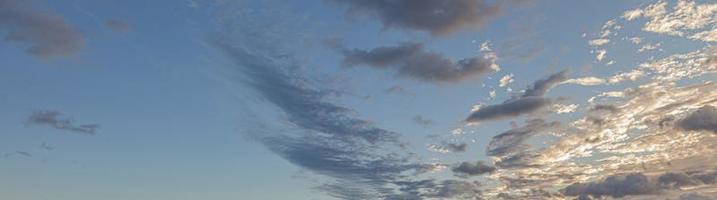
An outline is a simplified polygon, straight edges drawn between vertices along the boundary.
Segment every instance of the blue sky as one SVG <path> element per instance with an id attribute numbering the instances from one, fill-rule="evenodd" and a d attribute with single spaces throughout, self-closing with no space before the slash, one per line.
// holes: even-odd
<path id="1" fill-rule="evenodd" d="M 717 4 L 709 1 L 676 0 L 670 1 L 636 0 L 623 1 L 457 0 L 307 0 L 286 2 L 273 0 L 99 1 L 0 0 L 0 102 L 0 199 L 26 200 L 53 199 L 312 199 L 717 199 L 717 144 L 717 95 L 714 81 L 717 68 Z"/>

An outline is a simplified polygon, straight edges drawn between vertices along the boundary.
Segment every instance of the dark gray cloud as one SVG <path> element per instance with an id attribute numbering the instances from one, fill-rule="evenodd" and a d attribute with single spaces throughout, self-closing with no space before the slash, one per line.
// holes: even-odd
<path id="1" fill-rule="evenodd" d="M 493 120 L 497 120 L 515 117 L 526 114 L 535 112 L 552 104 L 552 100 L 548 98 L 540 97 L 525 97 L 508 100 L 500 104 L 484 106 L 479 109 L 471 114 L 466 120 L 468 122 L 477 122 Z"/>
<path id="2" fill-rule="evenodd" d="M 37 57 L 45 58 L 71 55 L 79 51 L 84 45 L 84 41 L 83 36 L 69 25 L 65 21 L 62 17 L 50 13 L 46 11 L 33 8 L 28 1 L 6 0 L 0 0 L 0 32 L 5 34 L 5 41 L 25 43 L 30 45 L 25 51 Z"/>
<path id="3" fill-rule="evenodd" d="M 376 127 L 370 122 L 356 118 L 353 110 L 333 104 L 325 100 L 326 92 L 320 89 L 316 89 L 299 80 L 306 80 L 295 73 L 286 73 L 284 70 L 294 67 L 291 61 L 286 61 L 287 56 L 265 48 L 256 48 L 247 45 L 257 41 L 234 40 L 233 37 L 212 39 L 211 44 L 220 50 L 235 63 L 235 68 L 247 78 L 243 82 L 256 91 L 267 102 L 283 111 L 292 125 L 290 129 L 281 133 L 273 133 L 259 130 L 251 135 L 272 151 L 294 164 L 315 173 L 336 179 L 336 183 L 328 183 L 318 188 L 332 196 L 342 199 L 374 199 L 380 196 L 393 194 L 390 185 L 400 178 L 401 173 L 422 167 L 410 163 L 398 154 L 386 153 L 387 149 L 399 146 L 397 133 Z M 384 151 L 381 153 L 375 152 L 380 149 Z"/>
<path id="4" fill-rule="evenodd" d="M 450 1 L 436 0 L 330 0 L 332 1 L 350 5 L 351 12 L 370 15 L 379 18 L 386 28 L 407 29 L 421 30 L 429 32 L 433 35 L 445 35 L 464 28 L 475 28 L 479 27 L 485 23 L 491 18 L 500 13 L 501 5 L 494 3 L 489 3 L 484 0 L 454 0 Z"/>
<path id="5" fill-rule="evenodd" d="M 610 176 L 601 181 L 590 183 L 576 183 L 569 186 L 562 190 L 562 193 L 569 196 L 580 196 L 581 199 L 588 199 L 587 196 L 599 197 L 607 196 L 619 198 L 629 195 L 637 195 L 654 194 L 660 191 L 660 187 L 656 184 L 648 179 L 648 177 L 640 173 L 633 173 L 631 174 Z"/>
<path id="6" fill-rule="evenodd" d="M 532 119 L 534 120 L 529 120 L 525 126 L 514 128 L 493 137 L 486 149 L 486 155 L 500 157 L 512 156 L 521 153 L 528 148 L 528 144 L 524 142 L 536 134 L 546 130 L 554 129 L 560 126 L 560 122 L 547 122 L 542 119 Z"/>
<path id="7" fill-rule="evenodd" d="M 449 143 L 445 145 L 446 148 L 452 152 L 465 152 L 467 148 L 467 144 L 465 143 Z"/>
<path id="8" fill-rule="evenodd" d="M 552 99 L 543 97 L 549 90 L 567 79 L 567 71 L 562 71 L 552 75 L 545 79 L 538 80 L 520 96 L 509 99 L 500 104 L 484 106 L 470 114 L 466 121 L 470 123 L 477 122 L 503 119 L 515 117 L 535 112 L 547 107 L 553 103 Z"/>
<path id="9" fill-rule="evenodd" d="M 417 115 L 413 117 L 412 120 L 416 123 L 423 126 L 428 126 L 433 124 L 434 123 L 433 120 L 430 119 L 420 115 Z"/>
<path id="10" fill-rule="evenodd" d="M 699 131 L 701 130 L 710 131 L 717 133 L 717 108 L 707 105 L 698 109 L 687 116 L 683 119 L 679 121 L 677 125 L 681 128 L 686 130 Z"/>
<path id="11" fill-rule="evenodd" d="M 495 172 L 496 168 L 497 167 L 489 165 L 482 161 L 478 161 L 476 162 L 463 162 L 458 166 L 452 169 L 452 171 L 460 176 L 472 176 Z"/>
<path id="12" fill-rule="evenodd" d="M 528 89 L 524 92 L 523 97 L 525 97 L 544 96 L 546 92 L 547 92 L 554 87 L 559 84 L 567 80 L 568 80 L 567 73 L 567 69 L 552 75 L 545 79 L 542 79 L 537 81 Z"/>
<path id="13" fill-rule="evenodd" d="M 33 125 L 43 125 L 50 126 L 56 129 L 68 131 L 81 134 L 87 134 L 92 135 L 96 133 L 97 128 L 99 128 L 99 124 L 88 124 L 76 125 L 73 119 L 69 118 L 62 118 L 63 113 L 57 111 L 43 110 L 33 112 L 29 118 L 27 119 L 27 123 Z"/>
<path id="14" fill-rule="evenodd" d="M 599 198 L 605 196 L 619 198 L 630 195 L 642 195 L 655 194 L 669 190 L 679 190 L 684 187 L 688 187 L 704 185 L 714 185 L 717 181 L 717 172 L 713 171 L 693 171 L 691 172 L 670 172 L 657 176 L 657 178 L 651 179 L 641 173 L 634 173 L 622 175 L 615 175 L 607 177 L 603 180 L 590 183 L 575 183 L 561 190 L 562 193 L 569 196 L 580 196 L 580 199 L 590 199 L 589 197 Z"/>
<path id="15" fill-rule="evenodd" d="M 347 49 L 335 44 L 335 47 L 344 55 L 343 62 L 345 66 L 351 66 L 364 65 L 379 69 L 388 69 L 395 70 L 397 75 L 412 78 L 418 80 L 438 83 L 455 82 L 484 75 L 499 70 L 494 57 L 486 56 L 477 56 L 460 60 L 455 62 L 441 54 L 424 50 L 423 44 L 413 43 L 404 43 L 394 46 L 388 46 L 375 48 L 370 50 L 352 49 Z"/>
<path id="16" fill-rule="evenodd" d="M 130 30 L 130 25 L 127 23 L 123 21 L 115 19 L 107 19 L 109 20 L 105 20 L 104 24 L 109 28 L 115 31 L 122 32 L 126 32 Z"/>

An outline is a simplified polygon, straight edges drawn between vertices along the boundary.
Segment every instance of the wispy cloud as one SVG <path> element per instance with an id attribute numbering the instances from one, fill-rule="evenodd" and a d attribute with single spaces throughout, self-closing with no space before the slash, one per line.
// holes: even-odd
<path id="1" fill-rule="evenodd" d="M 26 43 L 30 46 L 25 50 L 29 53 L 40 58 L 47 58 L 59 56 L 68 56 L 77 53 L 84 45 L 84 40 L 83 36 L 65 21 L 62 17 L 43 10 L 37 9 L 32 7 L 31 3 L 26 1 L 8 0 L 0 0 L 0 30 L 8 33 L 5 37 L 5 41 Z"/>
<path id="2" fill-rule="evenodd" d="M 29 118 L 27 119 L 27 123 L 33 125 L 40 125 L 49 126 L 59 130 L 62 130 L 82 134 L 95 135 L 96 131 L 99 126 L 98 124 L 86 124 L 76 125 L 73 119 L 69 118 L 63 118 L 62 115 L 64 114 L 58 111 L 44 110 L 33 112 Z"/>
<path id="3" fill-rule="evenodd" d="M 497 58 L 494 54 L 489 53 L 459 60 L 453 61 L 441 54 L 434 52 L 426 51 L 423 45 L 418 43 L 403 43 L 395 46 L 387 46 L 374 48 L 369 50 L 353 49 L 348 49 L 335 44 L 335 48 L 343 55 L 343 64 L 348 67 L 357 66 L 369 66 L 377 69 L 394 70 L 397 75 L 423 81 L 438 83 L 445 83 L 456 82 L 467 79 L 476 77 L 500 70 L 499 66 L 496 62 Z"/>
<path id="4" fill-rule="evenodd" d="M 543 97 L 549 90 L 567 79 L 567 71 L 562 71 L 548 77 L 548 78 L 537 81 L 520 96 L 509 99 L 500 104 L 483 106 L 472 112 L 466 120 L 466 122 L 472 123 L 510 118 L 532 113 L 540 110 L 551 105 L 553 101 L 549 98 Z"/>

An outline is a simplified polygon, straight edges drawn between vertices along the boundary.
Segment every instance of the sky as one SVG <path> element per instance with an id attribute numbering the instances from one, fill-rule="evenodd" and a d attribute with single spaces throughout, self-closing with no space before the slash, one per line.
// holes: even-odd
<path id="1" fill-rule="evenodd" d="M 623 1 L 515 0 L 160 0 L 152 1 L 116 0 L 0 0 L 0 200 L 152 200 L 241 199 L 352 200 L 515 199 L 558 200 L 625 199 L 704 200 L 717 199 L 717 9 L 717 3 L 707 0 L 627 0 Z"/>

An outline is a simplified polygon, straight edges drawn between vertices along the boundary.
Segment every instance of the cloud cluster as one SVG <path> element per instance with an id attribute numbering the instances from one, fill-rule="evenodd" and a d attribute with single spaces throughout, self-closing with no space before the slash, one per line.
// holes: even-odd
<path id="1" fill-rule="evenodd" d="M 72 119 L 68 118 L 60 118 L 63 114 L 58 111 L 54 111 L 45 110 L 41 111 L 37 111 L 33 112 L 31 116 L 27 120 L 27 124 L 39 125 L 43 125 L 50 126 L 57 129 L 62 130 L 83 134 L 87 134 L 92 135 L 96 133 L 96 129 L 100 126 L 97 124 L 88 124 L 76 125 Z"/>
<path id="2" fill-rule="evenodd" d="M 446 35 L 464 28 L 476 28 L 482 25 L 491 18 L 500 13 L 501 6 L 496 3 L 490 3 L 483 0 L 454 0 L 450 1 L 432 0 L 333 0 L 331 1 L 349 5 L 353 12 L 378 17 L 386 28 L 409 29 L 421 30 L 429 32 L 433 35 Z"/>
<path id="3" fill-rule="evenodd" d="M 441 54 L 424 50 L 424 45 L 417 43 L 404 43 L 394 46 L 378 47 L 370 50 L 352 49 L 348 49 L 341 47 L 337 47 L 343 56 L 343 64 L 346 66 L 369 66 L 378 69 L 386 69 L 395 70 L 397 75 L 412 78 L 418 80 L 436 83 L 440 83 L 455 82 L 484 75 L 493 72 L 498 71 L 499 67 L 496 63 L 497 58 L 492 54 L 486 54 L 482 56 L 476 56 L 459 60 L 455 62 Z"/>
<path id="4" fill-rule="evenodd" d="M 33 8 L 29 3 L 15 0 L 0 0 L 0 31 L 6 34 L 4 39 L 7 41 L 25 43 L 30 45 L 25 51 L 35 56 L 42 58 L 47 58 L 59 56 L 69 56 L 79 51 L 84 45 L 84 39 L 82 35 L 72 27 L 61 17 L 42 10 Z"/>
<path id="5" fill-rule="evenodd" d="M 557 85 L 567 80 L 567 71 L 562 71 L 552 75 L 545 79 L 539 80 L 537 81 L 520 96 L 507 100 L 500 104 L 484 106 L 481 107 L 477 110 L 472 112 L 466 120 L 466 122 L 472 123 L 510 118 L 538 111 L 552 104 L 553 101 L 549 98 L 543 97 L 545 93 Z"/>
<path id="6" fill-rule="evenodd" d="M 616 198 L 620 198 L 630 195 L 646 195 L 662 193 L 671 190 L 679 190 L 683 188 L 705 185 L 713 185 L 717 183 L 717 172 L 700 171 L 685 172 L 670 172 L 662 174 L 654 178 L 650 178 L 642 173 L 632 173 L 621 175 L 615 175 L 607 177 L 603 180 L 587 183 L 575 183 L 563 189 L 562 193 L 569 196 L 579 196 L 579 199 L 590 199 L 589 197 L 599 198 L 605 196 Z"/>

